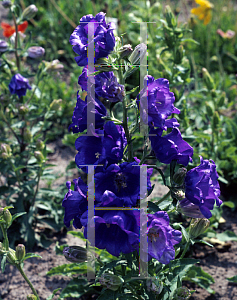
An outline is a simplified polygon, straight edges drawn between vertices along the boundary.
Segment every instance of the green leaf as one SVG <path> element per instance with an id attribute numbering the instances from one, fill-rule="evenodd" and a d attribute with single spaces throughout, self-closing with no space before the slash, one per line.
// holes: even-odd
<path id="1" fill-rule="evenodd" d="M 86 241 L 85 237 L 84 239 L 84 234 L 82 232 L 76 231 L 68 231 L 67 233 L 79 238 L 83 240 L 84 241 Z"/>
<path id="2" fill-rule="evenodd" d="M 154 212 L 160 211 L 161 210 L 158 205 L 157 205 L 154 203 L 150 201 L 148 201 L 148 208 Z"/>
<path id="3" fill-rule="evenodd" d="M 54 275 L 64 275 L 69 276 L 77 274 L 87 274 L 87 269 L 88 267 L 86 262 L 82 262 L 84 263 L 77 263 L 65 264 L 52 268 L 48 273 L 47 271 L 47 275 L 51 276 Z"/>
<path id="4" fill-rule="evenodd" d="M 233 283 L 237 283 L 237 275 L 234 276 L 226 279 L 229 281 Z"/>
<path id="5" fill-rule="evenodd" d="M 30 258 L 34 257 L 43 258 L 39 255 L 34 253 L 27 253 L 24 258 L 23 261 Z"/>
<path id="6" fill-rule="evenodd" d="M 116 293 L 117 292 L 107 289 L 96 299 L 99 300 L 112 300 L 116 299 L 115 297 Z M 136 299 L 135 297 L 134 299 Z"/>
<path id="7" fill-rule="evenodd" d="M 221 241 L 225 242 L 226 241 L 237 241 L 237 236 L 234 232 L 227 230 L 225 232 L 219 233 L 216 234 L 216 238 Z"/>
<path id="8" fill-rule="evenodd" d="M 186 39 L 181 39 L 181 42 L 189 42 L 193 43 L 197 45 L 200 45 L 200 43 L 193 39 L 189 38 L 184 38 Z"/>
<path id="9" fill-rule="evenodd" d="M 230 208 L 234 208 L 235 206 L 235 204 L 231 201 L 226 201 L 222 203 L 224 204 L 222 205 L 224 205 Z"/>
<path id="10" fill-rule="evenodd" d="M 17 218 L 27 213 L 25 212 L 20 212 L 22 213 L 17 213 L 12 216 L 12 220 L 11 223 Z"/>
<path id="11" fill-rule="evenodd" d="M 52 300 L 54 296 L 57 292 L 58 291 L 62 288 L 59 288 L 53 291 L 53 293 L 45 300 Z"/>
<path id="12" fill-rule="evenodd" d="M 1 263 L 1 267 L 2 273 L 4 273 L 6 264 L 6 260 L 7 256 L 8 253 L 5 253 L 2 258 Z"/>
<path id="13" fill-rule="evenodd" d="M 58 299 L 65 299 L 69 297 L 78 298 L 85 294 L 86 293 L 90 290 L 94 291 L 94 289 L 90 289 L 88 285 L 88 281 L 84 278 L 73 278 L 63 290 L 60 295 Z"/>

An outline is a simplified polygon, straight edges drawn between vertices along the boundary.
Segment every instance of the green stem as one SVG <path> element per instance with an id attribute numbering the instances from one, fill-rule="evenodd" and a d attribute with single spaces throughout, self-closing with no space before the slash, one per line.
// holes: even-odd
<path id="1" fill-rule="evenodd" d="M 37 193 L 38 193 L 40 179 L 41 175 L 42 167 L 41 165 L 38 171 L 38 177 L 36 189 L 35 191 L 31 205 L 32 206 L 34 206 L 35 201 Z"/>
<path id="2" fill-rule="evenodd" d="M 186 253 L 190 245 L 190 241 L 188 240 L 184 249 L 184 252 L 183 250 L 181 257 L 180 255 L 180 259 L 182 259 Z"/>
<path id="3" fill-rule="evenodd" d="M 19 37 L 18 31 L 16 19 L 14 14 L 12 13 L 13 20 L 14 22 L 16 35 L 15 38 L 15 51 L 16 63 L 18 70 L 19 72 L 20 70 L 20 61 L 19 56 L 17 51 L 18 43 L 18 35 Z"/>
<path id="4" fill-rule="evenodd" d="M 19 138 L 13 129 L 12 129 L 10 124 L 7 120 L 3 112 L 2 113 L 2 109 L 0 113 L 3 120 L 7 125 L 8 127 L 11 131 L 17 140 L 20 145 L 21 143 L 21 142 Z"/>
<path id="5" fill-rule="evenodd" d="M 7 235 L 7 231 L 1 223 L 0 226 L 3 234 L 4 240 L 4 244 L 6 251 L 9 251 L 9 243 Z"/>
<path id="6" fill-rule="evenodd" d="M 125 133 L 127 139 L 128 147 L 128 161 L 132 161 L 133 155 L 133 146 L 132 144 L 130 135 L 128 127 L 127 118 L 127 101 L 126 96 L 125 96 L 122 103 L 123 103 L 123 125 Z M 119 78 L 120 84 L 124 85 L 125 83 L 125 82 L 122 70 L 121 61 L 120 59 L 119 61 L 119 68 L 118 72 L 119 74 Z"/>
<path id="7" fill-rule="evenodd" d="M 28 284 L 30 287 L 33 293 L 37 298 L 37 300 L 41 300 L 40 299 L 37 293 L 32 284 L 24 272 L 21 266 L 22 265 L 16 265 L 17 269 L 18 269 L 22 276 Z"/>

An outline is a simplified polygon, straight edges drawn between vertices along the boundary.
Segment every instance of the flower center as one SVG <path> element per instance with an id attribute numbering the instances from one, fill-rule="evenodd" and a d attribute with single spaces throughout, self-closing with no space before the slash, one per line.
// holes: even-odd
<path id="1" fill-rule="evenodd" d="M 122 186 L 122 188 L 123 188 L 127 187 L 126 180 L 126 179 L 125 175 L 121 173 L 117 173 L 115 176 L 114 181 L 114 183 L 118 191 L 119 192 Z"/>

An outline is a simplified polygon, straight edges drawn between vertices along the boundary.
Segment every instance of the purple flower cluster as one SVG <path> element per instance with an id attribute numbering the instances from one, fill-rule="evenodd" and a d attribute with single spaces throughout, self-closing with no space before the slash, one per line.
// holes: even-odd
<path id="1" fill-rule="evenodd" d="M 101 12 L 95 16 L 89 15 L 83 16 L 80 20 L 80 25 L 77 26 L 71 36 L 69 41 L 73 47 L 74 52 L 78 54 L 79 56 L 75 58 L 75 60 L 79 66 L 84 66 L 88 65 L 87 51 L 88 47 L 88 23 L 94 23 L 94 41 L 95 61 L 100 58 L 107 57 L 108 55 L 113 49 L 115 45 L 115 38 L 113 32 L 115 28 L 113 23 L 106 24 L 105 19 L 105 13 Z"/>
<path id="2" fill-rule="evenodd" d="M 65 196 L 62 204 L 65 209 L 64 224 L 69 227 L 72 220 L 75 228 L 84 228 L 84 235 L 87 239 L 89 229 L 95 230 L 95 246 L 101 249 L 105 249 L 114 256 L 118 256 L 122 253 L 128 253 L 136 251 L 145 251 L 140 244 L 140 212 L 137 208 L 139 201 L 145 198 L 152 189 L 150 179 L 154 169 L 148 168 L 145 176 L 140 170 L 140 160 L 135 157 L 133 161 L 128 161 L 123 158 L 127 148 L 127 138 L 123 126 L 115 125 L 113 121 L 106 121 L 109 114 L 102 102 L 107 99 L 112 106 L 118 102 L 123 102 L 125 94 L 124 86 L 120 84 L 113 72 L 102 72 L 92 77 L 88 75 L 88 62 L 87 58 L 88 40 L 88 23 L 94 22 L 95 60 L 107 56 L 113 50 L 115 43 L 113 32 L 113 26 L 105 23 L 105 13 L 98 13 L 95 18 L 91 15 L 84 16 L 80 23 L 71 36 L 70 41 L 74 50 L 79 56 L 75 58 L 79 66 L 84 66 L 82 73 L 79 77 L 78 82 L 82 90 L 92 97 L 86 97 L 84 102 L 77 94 L 77 103 L 73 113 L 71 128 L 74 133 L 80 133 L 85 130 L 89 131 L 88 124 L 93 130 L 92 135 L 83 135 L 78 137 L 75 142 L 75 147 L 78 152 L 75 158 L 76 165 L 84 172 L 88 172 L 89 166 L 94 166 L 94 179 L 86 184 L 80 177 L 74 180 L 74 190 L 71 189 L 71 182 L 67 182 L 68 191 Z M 193 149 L 182 137 L 178 128 L 179 124 L 175 118 L 170 118 L 171 114 L 180 112 L 174 105 L 175 100 L 174 95 L 169 89 L 169 83 L 167 79 L 160 78 L 156 80 L 151 76 L 147 76 L 145 80 L 146 86 L 137 97 L 137 105 L 140 112 L 140 119 L 149 126 L 149 136 L 152 148 L 158 160 L 163 163 L 169 164 L 174 160 L 186 167 L 192 159 Z M 185 199 L 179 203 L 184 211 L 193 210 L 193 217 L 202 216 L 209 217 L 215 201 L 218 205 L 222 204 L 218 197 L 220 193 L 214 161 L 210 162 L 201 160 L 201 165 L 187 172 L 185 179 Z M 180 242 L 182 238 L 181 232 L 172 228 L 169 224 L 169 215 L 162 210 L 153 214 L 147 214 L 148 260 L 154 258 L 163 264 L 167 264 L 176 257 L 174 246 Z M 88 189 L 94 190 L 94 204 L 95 210 L 93 220 L 88 220 Z M 96 117 L 94 127 L 87 123 L 87 115 L 88 111 Z M 146 183 L 146 190 L 141 192 L 140 182 Z M 143 102 L 143 98 L 147 99 L 148 110 L 146 110 Z M 168 127 L 173 129 L 170 133 L 164 134 Z M 94 89 L 94 95 L 90 92 Z"/>

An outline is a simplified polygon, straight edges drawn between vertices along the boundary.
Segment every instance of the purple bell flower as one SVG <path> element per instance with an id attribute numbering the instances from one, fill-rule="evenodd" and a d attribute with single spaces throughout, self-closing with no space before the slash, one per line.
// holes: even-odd
<path id="1" fill-rule="evenodd" d="M 139 220 L 140 214 L 138 210 L 125 211 L 119 210 L 110 211 L 106 210 L 96 210 L 94 220 L 90 220 L 95 223 L 95 247 L 101 249 L 105 249 L 111 254 L 115 256 L 119 256 L 121 252 L 124 253 L 129 253 L 134 251 L 136 246 L 139 242 Z M 84 234 L 85 238 L 87 238 L 88 224 L 87 225 L 88 212 L 86 211 L 81 218 L 81 224 L 85 227 Z"/>
<path id="2" fill-rule="evenodd" d="M 187 166 L 190 161 L 192 161 L 193 149 L 187 142 L 182 139 L 181 134 L 178 128 L 173 128 L 171 133 L 161 137 L 163 130 L 161 129 L 156 129 L 151 128 L 150 135 L 156 133 L 156 136 L 149 136 L 151 143 L 152 148 L 154 151 L 156 156 L 159 161 L 166 164 L 170 164 L 172 160 L 177 160 L 178 163 Z"/>
<path id="3" fill-rule="evenodd" d="M 117 163 L 121 160 L 123 156 L 123 152 L 127 142 L 125 134 L 123 127 L 119 125 L 115 125 L 112 121 L 108 121 L 104 126 L 104 130 L 95 130 L 95 135 L 93 136 L 81 136 L 75 141 L 75 146 L 78 152 L 75 158 L 75 161 L 78 167 L 87 173 L 86 167 L 81 167 L 81 165 L 90 165 L 104 164 L 106 167 L 108 163 L 109 164 Z M 104 136 L 100 136 L 96 134 L 101 134 Z"/>
<path id="4" fill-rule="evenodd" d="M 173 93 L 169 91 L 169 83 L 167 79 L 162 78 L 155 80 L 152 76 L 148 75 L 144 78 L 144 86 L 147 80 L 147 89 L 144 88 L 138 96 L 137 99 L 138 110 L 140 108 L 140 115 L 144 123 L 150 126 L 158 127 L 162 128 L 165 124 L 165 119 L 173 113 L 181 113 L 178 109 L 174 107 L 175 98 Z M 141 97 L 147 99 L 147 111 L 144 109 L 142 101 L 140 101 Z"/>
<path id="5" fill-rule="evenodd" d="M 108 167 L 102 171 L 96 172 L 94 176 L 95 182 L 95 199 L 100 200 L 106 190 L 113 192 L 118 198 L 122 198 L 124 201 L 124 206 L 130 207 L 135 206 L 138 200 L 145 198 L 145 195 L 140 195 L 140 169 L 137 161 L 133 162 L 125 162 L 119 165 L 115 164 L 112 164 Z M 153 171 L 150 167 L 147 171 L 147 189 L 150 190 L 151 186 L 150 178 Z"/>
<path id="6" fill-rule="evenodd" d="M 23 77 L 21 74 L 17 73 L 12 78 L 9 85 L 9 89 L 11 94 L 17 94 L 19 98 L 26 95 L 26 91 L 27 89 L 31 90 L 32 88 L 29 84 L 29 83 L 28 79 Z"/>
<path id="7" fill-rule="evenodd" d="M 205 218 L 210 218 L 212 215 L 210 211 L 213 209 L 215 202 L 218 207 L 223 203 L 219 198 L 220 194 L 220 189 L 218 181 L 218 176 L 215 163 L 211 160 L 212 161 L 204 160 L 200 155 L 200 165 L 188 171 L 185 178 L 185 196 L 187 200 L 198 206 L 201 212 Z"/>
<path id="8" fill-rule="evenodd" d="M 178 202 L 177 209 L 180 213 L 182 213 L 187 216 L 193 218 L 204 218 L 204 217 L 199 208 L 199 206 L 194 204 L 185 198 Z"/>
<path id="9" fill-rule="evenodd" d="M 174 245 L 178 244 L 182 239 L 182 233 L 179 231 L 172 228 L 169 224 L 169 217 L 166 211 L 159 211 L 153 214 L 148 214 L 148 220 L 147 224 L 148 234 L 148 262 L 152 258 L 157 259 L 160 263 L 164 264 L 168 264 L 172 260 L 175 258 L 175 252 Z M 146 251 L 146 249 L 141 248 L 141 251 Z"/>
<path id="10" fill-rule="evenodd" d="M 123 99 L 125 95 L 124 88 L 124 86 L 119 84 L 116 77 L 115 77 L 113 72 L 109 72 L 103 72 L 98 74 L 94 76 L 95 83 L 94 90 L 95 88 L 95 93 L 97 97 L 101 97 L 105 99 L 107 99 L 111 102 L 121 102 Z M 78 84 L 81 86 L 82 90 L 83 90 L 87 91 L 87 83 L 88 79 L 90 81 L 91 76 L 88 76 L 88 70 L 86 65 L 78 79 Z M 90 84 L 92 89 L 93 88 L 92 84 Z"/>
<path id="11" fill-rule="evenodd" d="M 87 124 L 87 108 L 89 104 L 86 97 L 85 101 L 83 101 L 80 97 L 79 93 L 77 93 L 77 103 L 73 113 L 72 122 L 68 129 L 72 128 L 73 133 L 83 132 L 86 128 L 88 131 Z M 103 104 L 97 99 L 96 100 L 92 100 L 95 108 L 91 111 L 95 114 L 95 127 L 96 129 L 101 128 L 104 124 L 105 120 L 100 117 L 102 117 L 107 115 L 107 111 Z"/>
<path id="12" fill-rule="evenodd" d="M 88 49 L 88 23 L 93 22 L 94 24 L 94 40 L 95 62 L 99 58 L 107 57 L 108 55 L 113 49 L 115 45 L 115 38 L 113 32 L 116 26 L 112 23 L 106 24 L 105 19 L 105 13 L 101 12 L 96 15 L 97 16 L 89 15 L 83 16 L 80 20 L 80 25 L 77 26 L 70 37 L 69 41 L 73 47 L 74 52 L 80 56 L 75 57 L 75 60 L 79 66 L 84 66 L 88 65 L 87 51 Z"/>

